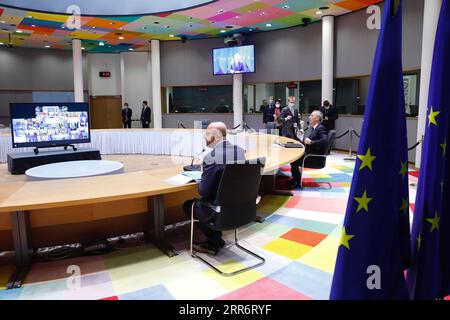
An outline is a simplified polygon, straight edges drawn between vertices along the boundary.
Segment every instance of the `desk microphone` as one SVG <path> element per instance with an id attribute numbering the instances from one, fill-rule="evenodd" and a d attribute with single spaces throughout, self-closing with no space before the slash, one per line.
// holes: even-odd
<path id="1" fill-rule="evenodd" d="M 206 149 L 205 147 L 201 152 L 192 158 L 191 164 L 183 167 L 183 170 L 186 171 L 201 171 L 201 165 L 195 165 L 193 164 L 196 158 L 203 153 Z"/>

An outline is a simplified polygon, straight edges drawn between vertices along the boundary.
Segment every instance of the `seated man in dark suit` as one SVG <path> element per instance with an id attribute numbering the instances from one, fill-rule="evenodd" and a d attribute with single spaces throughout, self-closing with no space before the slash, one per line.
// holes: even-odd
<path id="1" fill-rule="evenodd" d="M 194 244 L 194 249 L 199 252 L 209 253 L 214 255 L 226 244 L 222 237 L 222 233 L 211 228 L 208 224 L 213 222 L 219 213 L 214 210 L 218 205 L 217 198 L 217 193 L 221 178 L 226 164 L 237 163 L 245 163 L 245 151 L 241 147 L 234 145 L 226 140 L 227 129 L 225 124 L 221 122 L 213 122 L 207 127 L 205 138 L 207 146 L 213 150 L 203 158 L 203 171 L 199 188 L 199 192 L 202 201 L 196 201 L 194 207 L 194 218 L 199 220 L 198 224 L 201 231 L 207 238 L 206 242 Z M 190 217 L 193 200 L 189 200 L 184 203 L 183 208 L 186 214 Z"/>
<path id="2" fill-rule="evenodd" d="M 299 166 L 301 166 L 304 158 L 307 154 L 325 154 L 327 150 L 328 138 L 327 130 L 321 123 L 323 119 L 323 115 L 320 111 L 315 110 L 311 114 L 309 118 L 310 130 L 309 134 L 305 135 L 302 129 L 300 132 L 304 135 L 302 141 L 305 146 L 305 152 L 303 156 L 297 160 L 290 164 L 291 166 L 292 179 L 288 183 L 294 188 L 300 187 L 301 174 Z"/>

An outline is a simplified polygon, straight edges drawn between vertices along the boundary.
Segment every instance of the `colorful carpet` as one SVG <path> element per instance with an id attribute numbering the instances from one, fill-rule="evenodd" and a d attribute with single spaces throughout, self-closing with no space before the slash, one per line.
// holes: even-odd
<path id="1" fill-rule="evenodd" d="M 171 241 L 180 254 L 173 258 L 168 258 L 152 245 L 132 245 L 101 256 L 80 257 L 57 261 L 34 263 L 23 288 L 5 290 L 6 282 L 12 271 L 12 266 L 0 267 L 0 299 L 106 299 L 110 300 L 149 299 L 155 300 L 182 299 L 249 299 L 264 300 L 273 299 L 294 300 L 328 299 L 339 241 L 341 226 L 345 212 L 353 170 L 354 162 L 344 160 L 344 156 L 336 154 L 328 158 L 327 169 L 306 171 L 304 175 L 306 184 L 304 190 L 294 190 L 293 196 L 265 196 L 258 207 L 260 214 L 266 218 L 265 222 L 252 224 L 241 230 L 239 235 L 242 245 L 265 257 L 266 263 L 260 267 L 233 277 L 222 277 L 198 260 L 191 257 L 188 252 L 188 233 L 173 237 Z M 254 259 L 227 246 L 218 256 L 211 258 L 226 272 L 254 263 Z M 287 166 L 281 169 L 277 181 L 277 188 L 284 189 L 290 173 Z M 234 234 L 226 233 L 225 238 L 229 244 Z M 410 177 L 411 183 L 417 182 L 417 176 L 413 173 Z M 411 188 L 411 201 L 415 200 L 415 190 Z M 331 190 L 324 182 L 331 182 Z"/>

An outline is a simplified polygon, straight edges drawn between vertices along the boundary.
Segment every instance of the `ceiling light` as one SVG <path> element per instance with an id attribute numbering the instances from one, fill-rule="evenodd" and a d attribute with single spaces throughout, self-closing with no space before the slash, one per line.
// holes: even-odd
<path id="1" fill-rule="evenodd" d="M 131 51 L 135 50 L 132 48 L 127 49 L 130 51 Z"/>
<path id="2" fill-rule="evenodd" d="M 239 19 L 239 16 L 236 16 L 235 19 Z"/>
<path id="3" fill-rule="evenodd" d="M 4 45 L 4 43 L 2 42 L 0 42 L 0 45 Z"/>
<path id="4" fill-rule="evenodd" d="M 27 17 L 31 19 L 34 17 L 30 15 Z"/>
<path id="5" fill-rule="evenodd" d="M 122 36 L 118 37 L 119 40 L 123 40 L 126 39 Z"/>
<path id="6" fill-rule="evenodd" d="M 1 23 L 3 24 L 7 22 L 3 20 L 1 21 L 0 22 Z"/>
<path id="7" fill-rule="evenodd" d="M 46 45 L 45 48 L 50 48 L 50 45 Z"/>
<path id="8" fill-rule="evenodd" d="M 85 48 L 83 47 L 80 48 L 83 50 L 85 50 Z"/>
<path id="9" fill-rule="evenodd" d="M 320 15 L 323 14 L 323 11 L 319 10 L 315 12 L 316 15 Z"/>
<path id="10" fill-rule="evenodd" d="M 225 33 L 227 31 L 225 30 L 221 30 L 220 33 Z"/>
<path id="11" fill-rule="evenodd" d="M 170 34 L 169 37 L 174 37 L 174 35 L 172 34 Z"/>
<path id="12" fill-rule="evenodd" d="M 16 30 L 17 33 L 22 33 L 24 31 L 20 30 Z"/>
<path id="13" fill-rule="evenodd" d="M 33 24 L 33 25 L 30 26 L 35 27 L 37 26 Z"/>
<path id="14" fill-rule="evenodd" d="M 268 23 L 267 22 L 266 27 L 272 27 L 272 24 Z"/>
<path id="15" fill-rule="evenodd" d="M 100 46 L 104 46 L 104 42 L 100 42 L 99 45 Z"/>
<path id="16" fill-rule="evenodd" d="M 249 31 L 253 31 L 252 27 L 251 29 L 250 27 Z"/>
<path id="17" fill-rule="evenodd" d="M 93 26 L 92 25 L 92 29 L 95 29 L 97 27 Z"/>

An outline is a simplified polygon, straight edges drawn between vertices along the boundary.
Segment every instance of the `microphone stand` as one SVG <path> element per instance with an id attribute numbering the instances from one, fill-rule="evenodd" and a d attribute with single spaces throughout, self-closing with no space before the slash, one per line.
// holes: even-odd
<path id="1" fill-rule="evenodd" d="M 186 171 L 201 171 L 201 165 L 195 165 L 193 164 L 196 158 L 203 153 L 206 149 L 205 147 L 201 152 L 194 157 L 192 159 L 191 164 L 183 167 L 183 170 Z"/>

